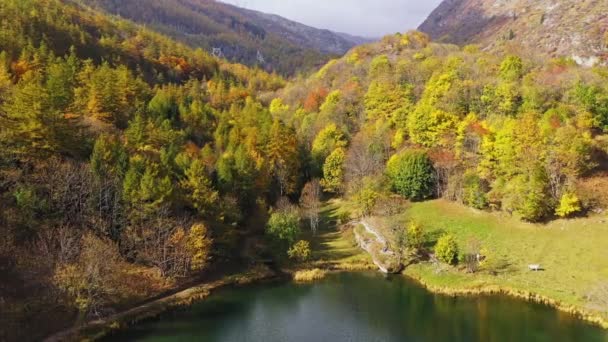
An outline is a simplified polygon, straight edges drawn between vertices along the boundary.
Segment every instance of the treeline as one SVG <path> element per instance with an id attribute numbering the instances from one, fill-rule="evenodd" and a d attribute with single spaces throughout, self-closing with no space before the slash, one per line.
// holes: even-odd
<path id="1" fill-rule="evenodd" d="M 294 125 L 298 135 L 312 150 L 310 169 L 320 176 L 326 191 L 348 195 L 359 202 L 364 212 L 390 190 L 413 200 L 443 197 L 480 209 L 506 210 L 528 221 L 539 221 L 558 216 L 567 217 L 595 208 L 605 208 L 608 179 L 606 174 L 607 148 L 605 132 L 608 128 L 608 73 L 606 67 L 582 68 L 567 58 L 543 61 L 533 58 L 531 54 L 496 56 L 479 51 L 475 46 L 460 47 L 431 43 L 425 34 L 413 32 L 385 37 L 381 42 L 355 48 L 344 58 L 330 62 L 310 79 L 292 82 L 270 106 L 286 121 Z"/>

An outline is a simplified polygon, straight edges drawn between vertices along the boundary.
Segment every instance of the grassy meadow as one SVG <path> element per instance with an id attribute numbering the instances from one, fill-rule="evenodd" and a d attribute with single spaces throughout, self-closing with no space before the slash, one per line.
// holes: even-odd
<path id="1" fill-rule="evenodd" d="M 482 269 L 474 274 L 467 273 L 461 269 L 428 262 L 419 263 L 408 267 L 403 273 L 422 280 L 430 286 L 463 290 L 494 286 L 529 292 L 550 298 L 561 303 L 598 311 L 607 310 L 589 298 L 594 296 L 608 284 L 608 218 L 604 216 L 554 221 L 547 224 L 534 224 L 526 223 L 502 213 L 489 213 L 467 208 L 451 202 L 439 200 L 413 204 L 404 215 L 406 220 L 413 220 L 423 225 L 431 244 L 437 237 L 447 233 L 452 234 L 458 239 L 460 250 L 464 251 L 472 239 L 477 239 L 495 263 L 495 274 Z M 541 264 L 542 270 L 537 272 L 529 271 L 529 264 Z"/>

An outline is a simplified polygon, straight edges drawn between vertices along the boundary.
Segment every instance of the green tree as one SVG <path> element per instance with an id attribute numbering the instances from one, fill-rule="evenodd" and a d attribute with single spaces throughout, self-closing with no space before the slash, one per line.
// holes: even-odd
<path id="1" fill-rule="evenodd" d="M 507 183 L 505 197 L 503 201 L 503 207 L 508 210 L 514 212 L 523 219 L 529 221 L 538 221 L 546 217 L 551 213 L 554 204 L 549 195 L 549 184 L 545 169 L 539 166 L 528 174 L 523 174 L 517 176 Z"/>
<path id="2" fill-rule="evenodd" d="M 204 165 L 200 160 L 196 159 L 191 164 L 189 168 L 185 172 L 185 178 L 181 183 L 187 194 L 187 198 L 195 209 L 202 215 L 207 215 L 212 212 L 219 198 L 218 192 L 213 189 L 210 180 L 208 179 L 206 169 Z"/>
<path id="3" fill-rule="evenodd" d="M 372 79 L 387 76 L 391 69 L 391 64 L 389 59 L 387 55 L 379 55 L 372 60 L 370 66 L 370 76 Z"/>
<path id="4" fill-rule="evenodd" d="M 464 204 L 472 207 L 478 209 L 484 209 L 489 205 L 486 193 L 487 191 L 483 180 L 475 173 L 469 172 L 465 174 L 463 182 L 463 197 L 462 199 Z"/>
<path id="5" fill-rule="evenodd" d="M 593 123 L 595 127 L 605 130 L 608 130 L 608 91 L 597 85 L 590 85 L 580 82 L 574 87 L 573 93 L 576 100 L 588 111 L 593 115 Z"/>
<path id="6" fill-rule="evenodd" d="M 117 137 L 103 134 L 98 137 L 95 143 L 90 159 L 91 167 L 96 176 L 100 178 L 111 176 L 123 177 L 127 170 L 129 161 L 127 153 Z"/>
<path id="7" fill-rule="evenodd" d="M 273 212 L 272 212 L 266 227 L 266 231 L 271 237 L 288 246 L 292 246 L 300 233 L 300 223 L 299 225 L 300 218 L 296 210 L 290 209 L 285 209 Z"/>
<path id="8" fill-rule="evenodd" d="M 373 210 L 375 207 L 380 195 L 370 184 L 366 184 L 355 196 L 355 201 L 361 209 L 363 216 L 367 216 L 372 214 Z"/>
<path id="9" fill-rule="evenodd" d="M 518 56 L 514 55 L 510 55 L 505 58 L 502 62 L 500 66 L 500 76 L 503 80 L 508 81 L 513 81 L 518 80 L 522 78 L 524 73 L 524 68 L 522 59 Z"/>
<path id="10" fill-rule="evenodd" d="M 388 177 L 391 183 L 393 190 L 406 198 L 417 201 L 426 199 L 433 196 L 436 182 L 435 177 L 435 172 L 431 161 L 426 152 L 413 150 L 415 151 L 407 151 L 396 154 L 388 160 L 386 171 Z"/>
<path id="11" fill-rule="evenodd" d="M 324 178 L 321 180 L 321 184 L 325 191 L 333 193 L 337 193 L 341 191 L 343 181 L 344 177 L 344 170 L 346 158 L 346 153 L 344 149 L 339 147 L 334 150 L 327 158 L 323 166 L 323 172 Z"/>
<path id="12" fill-rule="evenodd" d="M 63 111 L 67 110 L 74 100 L 74 88 L 76 87 L 77 73 L 80 67 L 80 63 L 75 54 L 74 50 L 72 49 L 71 54 L 64 59 L 57 59 L 55 62 L 51 63 L 47 70 L 46 88 L 48 89 L 50 96 L 49 100 L 52 107 L 58 110 Z"/>
<path id="13" fill-rule="evenodd" d="M 76 119 L 67 118 L 58 110 L 52 106 L 51 95 L 43 82 L 43 76 L 40 72 L 34 71 L 27 73 L 15 87 L 9 99 L 3 104 L 2 108 L 5 114 L 2 118 L 2 127 L 0 127 L 0 136 L 2 136 L 2 143 L 14 153 L 24 158 L 43 157 L 55 152 L 69 152 L 82 147 L 83 143 L 80 139 L 80 128 Z"/>

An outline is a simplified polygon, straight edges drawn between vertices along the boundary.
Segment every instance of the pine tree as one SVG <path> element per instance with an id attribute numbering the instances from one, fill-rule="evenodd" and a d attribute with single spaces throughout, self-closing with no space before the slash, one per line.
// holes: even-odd
<path id="1" fill-rule="evenodd" d="M 211 182 L 207 176 L 205 165 L 198 159 L 193 161 L 185 173 L 185 178 L 181 183 L 182 186 L 187 194 L 187 198 L 195 209 L 202 215 L 207 215 L 211 213 L 218 200 L 219 196 L 217 192 L 212 189 Z"/>

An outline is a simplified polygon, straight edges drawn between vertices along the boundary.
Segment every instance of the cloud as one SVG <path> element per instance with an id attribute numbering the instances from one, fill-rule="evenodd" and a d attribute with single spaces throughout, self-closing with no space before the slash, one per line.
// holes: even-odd
<path id="1" fill-rule="evenodd" d="M 292 20 L 297 21 L 315 27 L 328 29 L 362 36 L 377 37 L 397 32 L 403 32 L 417 27 L 442 0 L 221 0 L 242 7 L 280 15 Z"/>

